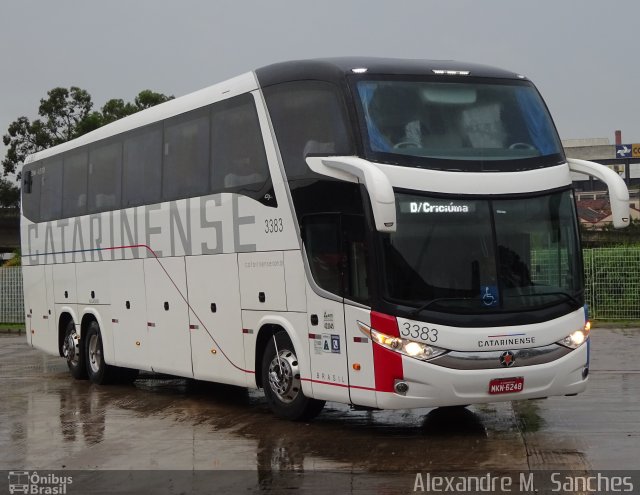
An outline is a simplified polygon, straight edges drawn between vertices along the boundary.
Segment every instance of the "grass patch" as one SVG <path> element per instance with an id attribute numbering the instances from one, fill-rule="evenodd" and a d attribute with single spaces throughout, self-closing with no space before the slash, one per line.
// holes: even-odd
<path id="1" fill-rule="evenodd" d="M 638 328 L 640 331 L 640 320 L 632 319 L 591 319 L 593 329 L 594 328 Z"/>
<path id="2" fill-rule="evenodd" d="M 8 331 L 16 332 L 20 332 L 24 333 L 25 331 L 25 325 L 21 323 L 0 323 L 0 332 L 10 332 Z"/>

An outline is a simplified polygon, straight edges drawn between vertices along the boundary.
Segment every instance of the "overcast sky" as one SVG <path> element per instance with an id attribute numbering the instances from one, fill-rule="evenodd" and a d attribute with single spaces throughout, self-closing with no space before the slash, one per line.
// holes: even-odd
<path id="1" fill-rule="evenodd" d="M 459 60 L 494 65 L 527 75 L 535 82 L 549 106 L 562 138 L 608 137 L 613 143 L 614 129 L 622 129 L 624 143 L 640 142 L 640 29 L 640 0 L 314 0 L 210 0 L 206 1 L 130 0 L 48 0 L 44 1 L 0 0 L 0 40 L 2 67 L 0 79 L 0 133 L 5 134 L 8 124 L 22 114 L 35 119 L 39 101 L 51 87 L 77 85 L 89 91 L 97 109 L 109 98 L 131 99 L 144 88 L 179 96 L 270 63 L 292 59 L 352 55 Z"/>

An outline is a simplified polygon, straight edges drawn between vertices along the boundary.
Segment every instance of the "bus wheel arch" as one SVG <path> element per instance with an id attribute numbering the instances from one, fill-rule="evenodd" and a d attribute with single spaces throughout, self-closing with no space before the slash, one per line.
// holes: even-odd
<path id="1" fill-rule="evenodd" d="M 60 357 L 64 357 L 64 346 L 65 336 L 67 328 L 69 321 L 73 321 L 73 318 L 71 314 L 67 312 L 62 312 L 58 320 L 58 341 L 59 353 Z"/>
<path id="2" fill-rule="evenodd" d="M 287 332 L 283 326 L 275 324 L 265 324 L 261 326 L 256 339 L 255 356 L 254 366 L 256 386 L 259 388 L 263 388 L 262 365 L 262 361 L 265 350 L 269 342 L 278 331 Z"/>
<path id="3" fill-rule="evenodd" d="M 256 360 L 260 360 L 256 367 L 256 380 L 260 380 L 268 404 L 273 413 L 282 418 L 295 421 L 311 420 L 320 413 L 326 402 L 305 396 L 302 386 L 301 372 L 299 363 L 300 349 L 296 350 L 294 342 L 289 333 L 282 327 L 278 325 L 262 326 L 256 348 Z"/>

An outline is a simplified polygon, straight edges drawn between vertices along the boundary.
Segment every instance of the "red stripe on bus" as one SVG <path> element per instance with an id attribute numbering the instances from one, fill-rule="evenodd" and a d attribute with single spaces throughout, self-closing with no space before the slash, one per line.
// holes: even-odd
<path id="1" fill-rule="evenodd" d="M 351 388 L 372 391 L 376 391 L 375 388 L 366 387 L 362 386 L 348 385 L 324 381 L 307 378 L 301 378 L 301 381 L 303 381 L 325 385 L 335 386 L 345 388 Z"/>
<path id="2" fill-rule="evenodd" d="M 404 379 L 403 371 L 402 358 L 400 354 L 383 347 L 379 344 L 375 343 L 373 347 L 374 369 L 376 390 L 384 392 L 393 392 L 395 381 Z M 371 314 L 371 327 L 376 330 L 391 336 L 399 337 L 399 330 L 396 317 L 372 311 Z"/>

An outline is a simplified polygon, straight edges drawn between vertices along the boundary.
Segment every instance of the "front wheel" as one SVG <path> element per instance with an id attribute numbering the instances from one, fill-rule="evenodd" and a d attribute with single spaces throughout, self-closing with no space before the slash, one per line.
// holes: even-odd
<path id="1" fill-rule="evenodd" d="M 299 363 L 291 340 L 284 331 L 280 331 L 271 338 L 264 352 L 262 363 L 262 379 L 265 395 L 271 409 L 277 416 L 288 420 L 301 421 L 312 419 L 320 413 L 326 402 L 306 397 L 302 391 Z"/>

